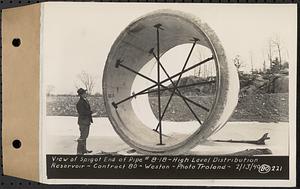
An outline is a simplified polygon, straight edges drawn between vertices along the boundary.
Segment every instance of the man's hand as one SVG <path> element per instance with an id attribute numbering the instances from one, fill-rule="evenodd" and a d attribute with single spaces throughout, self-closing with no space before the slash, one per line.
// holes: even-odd
<path id="1" fill-rule="evenodd" d="M 93 114 L 92 112 L 92 116 L 97 116 L 98 114 L 98 112 L 94 112 Z"/>

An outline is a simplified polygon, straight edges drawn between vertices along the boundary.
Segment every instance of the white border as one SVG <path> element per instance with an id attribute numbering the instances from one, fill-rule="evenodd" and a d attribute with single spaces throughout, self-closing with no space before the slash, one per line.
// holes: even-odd
<path id="1" fill-rule="evenodd" d="M 46 136 L 43 132 L 43 123 L 46 110 L 45 98 L 45 87 L 43 84 L 43 44 L 44 12 L 45 6 L 56 2 L 50 2 L 46 3 L 41 3 L 41 8 L 40 53 L 40 69 L 41 85 L 40 116 L 40 164 L 40 181 L 47 184 L 81 184 L 114 185 L 145 185 L 180 186 L 256 186 L 279 187 L 296 187 L 296 114 L 296 86 L 297 82 L 296 78 L 297 70 L 297 63 L 290 64 L 289 73 L 289 123 L 290 127 L 289 134 L 290 138 L 289 159 L 289 180 L 278 180 L 272 179 L 268 180 L 246 179 L 175 179 L 79 179 L 47 179 L 46 174 L 46 165 L 45 148 L 41 148 L 45 142 Z M 104 2 L 105 6 L 110 5 L 121 4 L 119 3 L 114 3 Z M 79 3 L 83 4 L 83 2 L 67 2 L 70 3 Z M 133 5 L 136 3 L 121 3 L 123 4 L 128 4 Z M 297 12 L 297 4 L 293 4 L 296 10 Z M 155 3 L 159 7 L 160 4 L 166 4 L 164 3 Z M 297 47 L 297 41 L 295 41 L 295 47 Z M 139 3 L 139 5 L 146 4 L 146 3 Z M 96 2 L 87 2 L 91 4 Z M 188 3 L 180 3 L 184 5 Z M 217 4 L 209 4 L 210 6 Z M 147 3 L 148 5 L 154 3 Z M 208 4 L 201 4 L 202 6 Z M 297 20 L 295 24 L 297 26 Z M 62 3 L 66 2 L 57 2 Z"/>
<path id="2" fill-rule="evenodd" d="M 44 52 L 44 13 L 45 3 L 41 3 L 40 9 L 40 95 L 41 93 L 40 100 L 40 137 L 39 139 L 40 143 L 39 147 L 40 147 L 39 151 L 40 156 L 39 161 L 40 162 L 39 177 L 40 182 L 45 182 L 46 174 L 46 169 L 45 146 L 44 148 L 42 147 L 46 144 L 45 142 L 46 138 L 46 134 L 44 131 L 45 129 L 43 128 L 44 118 L 46 115 L 46 102 L 46 95 L 45 97 L 46 92 L 46 88 L 44 84 L 44 66 L 43 62 L 44 56 L 43 58 Z"/>

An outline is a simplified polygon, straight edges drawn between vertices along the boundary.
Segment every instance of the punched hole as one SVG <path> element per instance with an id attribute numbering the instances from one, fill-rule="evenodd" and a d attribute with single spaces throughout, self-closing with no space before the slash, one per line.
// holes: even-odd
<path id="1" fill-rule="evenodd" d="M 19 140 L 14 140 L 12 144 L 14 148 L 19 149 L 21 146 L 21 141 Z"/>
<path id="2" fill-rule="evenodd" d="M 18 38 L 14 38 L 12 41 L 12 45 L 15 47 L 19 47 L 21 44 L 21 40 Z"/>

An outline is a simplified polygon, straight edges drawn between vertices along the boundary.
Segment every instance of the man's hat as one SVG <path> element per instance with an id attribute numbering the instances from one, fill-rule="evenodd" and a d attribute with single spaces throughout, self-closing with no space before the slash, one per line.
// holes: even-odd
<path id="1" fill-rule="evenodd" d="M 82 89 L 84 88 L 79 88 L 77 91 L 78 95 L 81 95 L 87 92 L 87 90 Z"/>

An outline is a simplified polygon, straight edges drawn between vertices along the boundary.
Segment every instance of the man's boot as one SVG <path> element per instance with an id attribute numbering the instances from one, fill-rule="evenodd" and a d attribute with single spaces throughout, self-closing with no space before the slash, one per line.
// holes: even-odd
<path id="1" fill-rule="evenodd" d="M 92 153 L 92 151 L 91 150 L 87 150 L 86 147 L 86 138 L 84 141 L 84 153 Z"/>
<path id="2" fill-rule="evenodd" d="M 85 142 L 83 141 L 86 141 L 80 138 L 76 141 L 78 142 L 77 149 L 77 154 L 79 155 L 83 155 L 85 152 Z"/>

